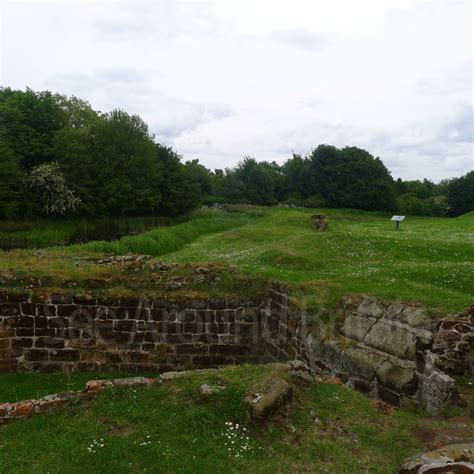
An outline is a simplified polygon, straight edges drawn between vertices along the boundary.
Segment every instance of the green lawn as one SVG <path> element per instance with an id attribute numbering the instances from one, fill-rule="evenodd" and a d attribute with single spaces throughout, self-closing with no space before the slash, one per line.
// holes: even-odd
<path id="1" fill-rule="evenodd" d="M 96 276 L 114 278 L 114 268 L 95 266 L 87 259 L 109 253 L 124 254 L 128 252 L 153 255 L 167 262 L 203 264 L 213 262 L 235 267 L 244 275 L 287 282 L 293 286 L 293 291 L 311 306 L 321 303 L 333 305 L 346 293 L 365 293 L 392 300 L 414 300 L 445 312 L 459 311 L 474 302 L 474 213 L 452 219 L 408 217 L 397 232 L 388 215 L 347 210 L 321 210 L 329 216 L 329 229 L 325 232 L 317 232 L 312 227 L 310 217 L 315 210 L 265 208 L 251 208 L 239 212 L 199 211 L 192 220 L 171 227 L 154 229 L 138 236 L 128 236 L 116 242 L 92 242 L 82 245 L 46 249 L 47 258 L 35 256 L 32 251 L 0 252 L 0 270 L 7 270 L 21 278 L 44 275 L 56 277 L 59 285 L 62 280 L 90 278 Z M 116 285 L 122 285 L 124 279 L 116 275 Z M 142 280 L 142 292 L 147 288 Z"/>
<path id="2" fill-rule="evenodd" d="M 145 388 L 107 390 L 95 401 L 0 427 L 0 472 L 61 472 L 82 473 L 86 467 L 88 472 L 263 472 L 293 472 L 382 473 L 395 472 L 402 459 L 423 448 L 410 432 L 419 423 L 416 415 L 401 410 L 390 414 L 380 412 L 373 403 L 362 395 L 343 386 L 324 383 L 297 387 L 294 402 L 288 418 L 282 418 L 264 428 L 253 426 L 248 421 L 242 399 L 249 386 L 273 370 L 265 366 L 227 367 L 217 372 L 197 373 L 185 378 Z M 199 386 L 204 383 L 218 383 L 226 388 L 206 399 L 199 394 Z M 0 375 L 0 394 L 2 385 L 10 381 Z M 31 385 L 31 395 L 37 391 L 34 380 Z"/>
<path id="3" fill-rule="evenodd" d="M 474 213 L 454 219 L 408 217 L 397 232 L 389 217 L 355 211 L 323 210 L 329 217 L 329 229 L 325 232 L 317 232 L 311 227 L 310 216 L 314 211 L 283 209 L 268 210 L 265 217 L 247 225 L 221 233 L 205 236 L 173 253 L 165 255 L 164 260 L 174 262 L 199 262 L 216 261 L 235 266 L 246 274 L 262 276 L 302 286 L 301 295 L 312 304 L 320 300 L 330 304 L 335 302 L 345 293 L 366 293 L 389 299 L 415 300 L 444 311 L 458 311 L 474 302 Z"/>

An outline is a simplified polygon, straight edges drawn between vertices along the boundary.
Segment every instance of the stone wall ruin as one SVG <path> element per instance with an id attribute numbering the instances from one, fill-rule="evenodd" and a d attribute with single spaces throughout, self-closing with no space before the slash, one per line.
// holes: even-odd
<path id="1" fill-rule="evenodd" d="M 286 286 L 275 283 L 270 286 L 268 301 L 251 301 L 232 299 L 175 299 L 171 296 L 151 300 L 144 298 L 97 298 L 87 295 L 54 294 L 40 300 L 28 293 L 20 294 L 0 290 L 0 372 L 29 371 L 51 372 L 62 371 L 117 371 L 142 373 L 214 367 L 230 364 L 260 363 L 298 359 L 307 363 L 312 369 L 331 373 L 358 390 L 394 405 L 420 405 L 433 413 L 448 401 L 454 385 L 453 374 L 474 374 L 474 306 L 457 315 L 445 318 L 429 312 L 424 307 L 412 303 L 384 302 L 368 297 L 345 297 L 335 311 L 322 308 L 318 315 L 308 311 L 289 296 Z"/>

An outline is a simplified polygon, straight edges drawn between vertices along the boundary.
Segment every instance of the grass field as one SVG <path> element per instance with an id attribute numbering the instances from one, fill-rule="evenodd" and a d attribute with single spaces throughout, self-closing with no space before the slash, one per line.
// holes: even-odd
<path id="1" fill-rule="evenodd" d="M 313 211 L 297 209 L 257 209 L 238 212 L 200 211 L 193 220 L 170 227 L 154 229 L 138 236 L 129 236 L 114 242 L 94 242 L 62 248 L 48 248 L 47 258 L 38 258 L 30 251 L 0 252 L 0 269 L 8 269 L 22 277 L 26 275 L 58 275 L 61 279 L 101 276 L 111 271 L 86 262 L 87 258 L 108 253 L 124 254 L 128 252 L 153 255 L 164 261 L 182 263 L 203 263 L 214 262 L 235 267 L 244 275 L 274 279 L 289 283 L 310 306 L 320 303 L 334 305 L 342 295 L 349 293 L 365 293 L 388 299 L 417 301 L 444 312 L 458 311 L 474 302 L 474 212 L 456 219 L 408 217 L 397 231 L 387 215 L 346 210 L 323 210 L 329 217 L 329 229 L 325 232 L 317 232 L 312 227 L 310 217 Z"/>
<path id="2" fill-rule="evenodd" d="M 412 432 L 420 420 L 416 415 L 402 410 L 386 413 L 379 411 L 371 400 L 343 386 L 325 383 L 297 387 L 294 404 L 289 414 L 263 429 L 249 424 L 242 400 L 249 386 L 273 370 L 265 366 L 226 367 L 218 372 L 197 373 L 184 378 L 145 388 L 107 390 L 96 401 L 8 425 L 0 429 L 0 468 L 2 472 L 61 472 L 82 473 L 86 467 L 88 472 L 263 472 L 282 472 L 381 473 L 394 472 L 404 457 L 423 448 Z M 199 395 L 199 386 L 204 383 L 224 385 L 226 389 L 207 398 Z M 29 396 L 44 388 L 41 380 L 32 378 Z M 11 381 L 8 376 L 0 376 L 0 394 L 5 392 L 3 386 Z M 70 376 L 75 380 L 67 385 L 83 383 L 83 374 Z M 227 436 L 233 432 L 237 433 L 232 444 Z M 50 375 L 48 385 L 57 376 Z M 29 392 L 23 387 L 23 396 Z"/>
<path id="3" fill-rule="evenodd" d="M 152 228 L 172 225 L 187 220 L 190 216 L 182 216 L 177 218 L 165 217 L 139 217 L 117 218 L 97 218 L 90 220 L 82 219 L 66 220 L 44 219 L 32 221 L 0 221 L 0 249 L 7 250 L 18 248 L 43 248 L 55 245 L 67 245 L 86 242 L 93 240 L 115 240 L 126 235 L 142 233 Z"/>
<path id="4" fill-rule="evenodd" d="M 172 254 L 167 254 L 164 260 L 176 262 L 220 261 L 235 266 L 245 273 L 276 279 L 301 286 L 301 293 L 312 304 L 319 299 L 326 303 L 333 303 L 346 293 L 366 293 L 389 299 L 415 300 L 444 311 L 456 311 L 474 302 L 474 213 L 454 219 L 428 218 L 406 218 L 398 232 L 388 217 L 359 211 L 323 210 L 329 217 L 329 229 L 325 232 L 317 232 L 311 227 L 310 216 L 314 211 L 283 209 L 271 209 L 261 220 L 232 230 L 204 237 Z"/>

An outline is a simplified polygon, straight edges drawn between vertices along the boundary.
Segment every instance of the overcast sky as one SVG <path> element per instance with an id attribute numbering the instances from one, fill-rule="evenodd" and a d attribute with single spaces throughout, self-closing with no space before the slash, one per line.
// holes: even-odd
<path id="1" fill-rule="evenodd" d="M 245 155 L 281 163 L 295 153 L 306 154 L 320 143 L 361 146 L 383 160 L 395 178 L 437 180 L 460 175 L 474 169 L 473 142 L 473 14 L 471 1 L 365 0 L 266 1 L 262 0 L 203 2 L 192 1 L 102 2 L 12 2 L 0 0 L 1 28 L 0 84 L 16 88 L 46 89 L 87 99 L 94 108 L 105 112 L 119 107 L 143 117 L 158 141 L 174 147 L 186 160 L 197 158 L 209 168 L 231 167 Z"/>

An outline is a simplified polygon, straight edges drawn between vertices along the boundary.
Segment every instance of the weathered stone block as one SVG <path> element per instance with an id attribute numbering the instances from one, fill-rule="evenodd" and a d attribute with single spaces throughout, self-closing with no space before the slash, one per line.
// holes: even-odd
<path id="1" fill-rule="evenodd" d="M 342 355 L 342 366 L 349 374 L 358 376 L 369 381 L 373 380 L 377 371 L 381 365 L 386 359 L 386 357 L 378 353 L 376 353 L 362 347 L 352 347 L 345 350 Z"/>
<path id="2" fill-rule="evenodd" d="M 250 352 L 250 348 L 245 346 L 239 345 L 211 345 L 209 348 L 209 354 L 236 355 L 244 355 Z"/>
<path id="3" fill-rule="evenodd" d="M 403 367 L 389 360 L 387 360 L 382 363 L 376 373 L 379 384 L 400 393 L 408 395 L 413 395 L 416 391 L 418 387 L 418 380 L 414 366 L 410 368 Z"/>
<path id="4" fill-rule="evenodd" d="M 385 402 L 395 406 L 400 406 L 400 395 L 390 390 L 383 387 L 379 387 L 378 390 L 378 397 Z"/>
<path id="5" fill-rule="evenodd" d="M 209 346 L 204 344 L 198 343 L 187 343 L 183 344 L 178 344 L 176 347 L 176 353 L 179 354 L 205 354 L 209 352 Z"/>
<path id="6" fill-rule="evenodd" d="M 10 416 L 15 417 L 23 417 L 30 416 L 34 414 L 34 410 L 33 401 L 27 400 L 25 401 L 20 402 L 13 404 L 12 403 L 12 408 L 10 412 Z"/>
<path id="7" fill-rule="evenodd" d="M 219 310 L 228 308 L 227 307 L 227 303 L 225 299 L 210 299 L 209 302 L 209 308 L 212 309 Z"/>
<path id="8" fill-rule="evenodd" d="M 34 328 L 16 328 L 15 333 L 17 337 L 23 337 L 21 338 L 28 337 L 32 338 L 35 334 L 35 332 Z"/>
<path id="9" fill-rule="evenodd" d="M 36 312 L 37 316 L 49 317 L 53 317 L 58 315 L 58 307 L 56 306 L 45 304 L 37 304 L 36 307 Z M 72 310 L 66 314 L 63 315 L 65 316 L 69 316 L 72 312 L 74 310 Z"/>
<path id="10" fill-rule="evenodd" d="M 409 358 L 415 361 L 416 346 L 415 333 L 405 327 L 402 327 L 396 324 L 381 320 L 372 326 L 365 338 L 364 342 L 368 345 L 402 358 Z"/>
<path id="11" fill-rule="evenodd" d="M 270 417 L 276 414 L 286 405 L 291 402 L 293 394 L 293 389 L 291 385 L 279 376 L 271 376 L 264 380 L 254 385 L 249 391 L 244 400 L 251 419 L 258 422 L 262 422 L 266 420 Z"/>
<path id="12" fill-rule="evenodd" d="M 147 364 L 149 361 L 150 356 L 148 352 L 132 351 L 127 351 L 126 357 L 126 361 L 129 363 L 134 364 Z"/>
<path id="13" fill-rule="evenodd" d="M 58 305 L 71 304 L 73 300 L 73 299 L 72 295 L 68 294 L 64 294 L 54 293 L 53 295 L 52 293 L 50 300 L 52 305 Z"/>
<path id="14" fill-rule="evenodd" d="M 59 338 L 47 337 L 41 337 L 37 338 L 34 344 L 36 348 L 51 348 L 60 349 L 64 348 L 64 340 Z"/>
<path id="15" fill-rule="evenodd" d="M 374 298 L 366 298 L 357 306 L 357 312 L 363 315 L 378 318 L 382 317 L 384 312 L 380 306 L 378 301 Z"/>
<path id="16" fill-rule="evenodd" d="M 347 316 L 341 329 L 341 331 L 345 336 L 362 342 L 370 329 L 374 325 L 377 320 L 376 318 L 368 316 L 362 316 L 356 313 L 352 313 Z"/>
<path id="17" fill-rule="evenodd" d="M 136 321 L 132 320 L 118 320 L 114 321 L 114 329 L 117 331 L 132 332 L 136 330 Z"/>
<path id="18" fill-rule="evenodd" d="M 442 447 L 433 451 L 410 457 L 404 461 L 398 472 L 399 474 L 438 473 L 468 474 L 474 472 L 474 443 L 467 443 L 463 444 L 453 444 Z"/>
<path id="19" fill-rule="evenodd" d="M 16 303 L 4 303 L 0 304 L 0 316 L 16 316 L 21 314 L 21 309 L 20 304 Z"/>
<path id="20" fill-rule="evenodd" d="M 25 359 L 31 361 L 44 361 L 48 360 L 49 356 L 49 352 L 48 350 L 36 349 L 31 349 L 25 352 Z"/>

